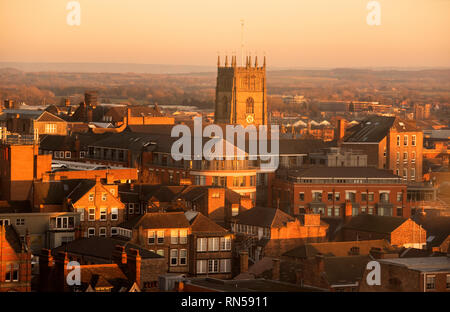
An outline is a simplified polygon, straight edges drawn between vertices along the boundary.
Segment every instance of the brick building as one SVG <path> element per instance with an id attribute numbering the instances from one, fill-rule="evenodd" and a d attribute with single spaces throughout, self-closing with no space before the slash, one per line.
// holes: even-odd
<path id="1" fill-rule="evenodd" d="M 33 181 L 41 178 L 44 173 L 51 170 L 51 155 L 40 155 L 38 151 L 38 146 L 33 137 L 26 137 L 14 135 L 3 137 L 3 139 L 0 145 L 0 172 L 1 198 L 5 200 L 27 200 L 32 198 L 32 189 Z"/>
<path id="2" fill-rule="evenodd" d="M 119 235 L 129 240 L 134 243 L 144 247 L 164 257 L 168 266 L 168 272 L 173 273 L 189 273 L 189 244 L 188 237 L 191 233 L 190 223 L 183 212 L 154 212 L 138 216 L 123 223 L 119 227 Z"/>
<path id="3" fill-rule="evenodd" d="M 197 212 L 186 212 L 186 216 L 189 221 L 191 229 L 191 235 L 189 235 L 189 276 L 207 276 L 216 278 L 227 279 L 231 278 L 232 266 L 232 245 L 233 237 L 231 233 L 202 214 Z"/>
<path id="4" fill-rule="evenodd" d="M 231 224 L 232 232 L 236 234 L 235 252 L 247 251 L 252 262 L 256 262 L 265 256 L 277 257 L 288 250 L 307 242 L 318 242 L 324 240 L 328 225 L 320 221 L 320 215 L 314 214 L 306 214 L 297 218 L 292 217 L 279 209 L 255 207 L 255 208 L 240 213 Z"/>
<path id="5" fill-rule="evenodd" d="M 72 259 L 79 259 L 75 256 L 69 256 L 69 252 L 59 251 L 54 257 L 49 249 L 43 249 L 39 257 L 40 276 L 39 287 L 39 291 L 44 292 L 139 292 L 141 283 L 141 272 L 142 258 L 140 255 L 139 250 L 131 248 L 126 253 L 124 247 L 119 245 L 117 257 L 114 257 L 115 263 L 87 264 L 79 265 L 80 275 L 80 285 L 68 285 L 67 280 L 69 272 L 68 265 Z"/>
<path id="6" fill-rule="evenodd" d="M 427 237 L 426 230 L 421 226 L 409 218 L 382 216 L 377 216 L 365 214 L 353 217 L 345 224 L 342 226 L 338 240 L 351 241 L 381 239 L 386 239 L 393 246 L 411 248 L 417 248 L 421 249 L 426 247 L 426 241 Z"/>
<path id="7" fill-rule="evenodd" d="M 418 182 L 422 181 L 422 164 L 423 142 L 423 134 L 421 130 L 417 128 L 414 122 L 402 120 L 397 117 L 371 116 L 359 124 L 347 129 L 343 142 L 341 143 L 343 147 L 358 150 L 362 150 L 364 154 L 368 154 L 368 165 L 381 169 L 389 169 L 397 175 L 402 177 L 406 182 L 414 181 Z"/>
<path id="8" fill-rule="evenodd" d="M 450 259 L 448 255 L 443 257 L 424 257 L 410 258 L 388 259 L 377 259 L 380 265 L 380 272 L 381 274 L 380 285 L 368 285 L 366 281 L 367 274 L 371 271 L 365 270 L 360 289 L 361 292 L 450 292 Z"/>
<path id="9" fill-rule="evenodd" d="M 302 169 L 277 172 L 277 176 L 273 184 L 271 202 L 273 207 L 278 207 L 293 215 L 297 215 L 309 211 L 330 217 L 339 217 L 343 218 L 347 215 L 357 215 L 363 213 L 377 215 L 400 216 L 409 217 L 410 213 L 409 204 L 407 200 L 407 186 L 401 178 L 388 171 L 371 167 L 312 167 Z M 346 212 L 346 207 L 351 209 Z"/>
<path id="10" fill-rule="evenodd" d="M 79 229 L 81 237 L 94 237 L 92 236 L 109 237 L 118 234 L 118 225 L 124 221 L 125 210 L 125 206 L 120 200 L 118 192 L 118 186 L 115 184 L 103 184 L 98 176 L 95 181 L 91 180 L 82 180 L 67 197 L 65 204 L 66 210 L 77 212 L 80 216 L 80 227 Z"/>
<path id="11" fill-rule="evenodd" d="M 18 292 L 27 292 L 31 291 L 31 251 L 28 246 L 28 236 L 22 241 L 14 226 L 0 223 L 0 292 L 7 292 L 11 291 Z"/>
<path id="12" fill-rule="evenodd" d="M 59 117 L 54 115 L 47 111 L 29 110 L 9 110 L 4 112 L 7 116 L 6 126 L 9 132 L 29 135 L 41 135 L 45 134 L 54 135 L 59 135 L 63 136 L 67 135 L 67 122 Z"/>
<path id="13" fill-rule="evenodd" d="M 138 250 L 141 259 L 139 272 L 140 274 L 138 286 L 143 291 L 155 291 L 158 287 L 158 279 L 159 275 L 164 274 L 167 270 L 167 263 L 163 257 L 153 252 L 139 246 L 120 239 L 97 237 L 84 238 L 73 241 L 57 248 L 51 250 L 52 257 L 56 257 L 61 252 L 67 252 L 70 261 L 76 261 L 83 265 L 116 264 L 126 265 L 131 249 Z M 128 271 L 124 269 L 125 273 Z"/>

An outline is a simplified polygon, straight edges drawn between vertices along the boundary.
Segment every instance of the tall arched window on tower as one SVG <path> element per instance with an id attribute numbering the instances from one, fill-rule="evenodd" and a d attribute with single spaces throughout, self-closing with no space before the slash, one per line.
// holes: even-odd
<path id="1" fill-rule="evenodd" d="M 254 101 L 252 97 L 249 97 L 246 102 L 246 113 L 249 114 L 253 114 L 254 112 Z"/>
<path id="2" fill-rule="evenodd" d="M 225 115 L 227 113 L 228 109 L 228 99 L 225 95 L 222 100 L 222 111 Z"/>

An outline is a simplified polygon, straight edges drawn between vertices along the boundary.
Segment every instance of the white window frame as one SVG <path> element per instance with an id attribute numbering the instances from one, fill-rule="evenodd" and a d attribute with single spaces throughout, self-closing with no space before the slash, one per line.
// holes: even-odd
<path id="1" fill-rule="evenodd" d="M 149 245 L 153 245 L 156 244 L 156 232 L 152 230 L 151 230 L 147 232 L 147 241 Z M 152 242 L 149 240 L 152 239 Z"/>
<path id="2" fill-rule="evenodd" d="M 66 158 L 71 158 L 71 152 L 70 151 L 66 151 L 65 154 L 65 158 L 68 159 Z"/>
<path id="3" fill-rule="evenodd" d="M 219 237 L 208 237 L 208 251 L 219 251 Z"/>
<path id="4" fill-rule="evenodd" d="M 414 146 L 416 146 L 416 139 L 417 139 L 416 135 L 412 135 L 411 145 Z"/>
<path id="5" fill-rule="evenodd" d="M 170 266 L 177 266 L 178 264 L 178 249 L 170 249 L 170 257 L 169 262 Z M 174 260 L 176 261 L 173 261 Z M 176 263 L 173 263 L 174 262 Z"/>
<path id="6" fill-rule="evenodd" d="M 119 232 L 117 227 L 111 227 L 111 236 L 115 236 L 118 235 Z"/>
<path id="7" fill-rule="evenodd" d="M 197 260 L 196 270 L 197 274 L 207 274 L 208 264 L 207 260 Z"/>
<path id="8" fill-rule="evenodd" d="M 178 244 L 178 230 L 176 230 L 172 229 L 170 233 L 171 237 L 170 241 L 172 245 L 173 244 Z"/>
<path id="9" fill-rule="evenodd" d="M 220 259 L 220 272 L 223 273 L 230 273 L 231 271 L 231 259 Z"/>
<path id="10" fill-rule="evenodd" d="M 180 230 L 179 233 L 179 244 L 187 244 L 187 230 L 183 229 L 185 230 Z"/>
<path id="11" fill-rule="evenodd" d="M 107 221 L 107 208 L 100 208 L 100 219 L 98 220 L 103 221 Z"/>
<path id="12" fill-rule="evenodd" d="M 179 252 L 179 264 L 180 266 L 184 266 L 187 265 L 187 249 L 180 249 Z M 182 260 L 184 260 L 184 264 L 183 262 Z"/>
<path id="13" fill-rule="evenodd" d="M 105 227 L 100 227 L 99 230 L 99 237 L 107 237 L 107 228 Z M 105 233 L 102 233 L 103 232 Z"/>
<path id="14" fill-rule="evenodd" d="M 227 236 L 220 238 L 220 250 L 223 251 L 227 251 L 231 250 L 231 237 Z"/>
<path id="15" fill-rule="evenodd" d="M 95 221 L 96 213 L 96 209 L 94 208 L 88 208 L 88 221 Z M 95 212 L 91 213 L 92 209 Z"/>
<path id="16" fill-rule="evenodd" d="M 197 238 L 197 252 L 206 252 L 207 250 L 207 238 L 203 237 L 199 238 Z"/>
<path id="17" fill-rule="evenodd" d="M 88 238 L 96 236 L 95 235 L 95 229 L 94 227 L 90 227 L 89 229 L 88 227 L 87 236 Z M 90 234 L 90 231 L 93 230 L 93 234 Z"/>
<path id="18" fill-rule="evenodd" d="M 119 213 L 119 209 L 116 207 L 112 208 L 111 209 L 111 220 L 113 221 L 117 221 L 118 219 Z M 114 217 L 115 215 L 115 219 Z"/>
<path id="19" fill-rule="evenodd" d="M 162 245 L 160 244 L 164 244 L 164 234 L 165 234 L 163 230 L 161 231 L 157 231 L 157 244 Z M 160 239 L 162 239 L 161 243 L 160 240 Z"/>
<path id="20" fill-rule="evenodd" d="M 219 260 L 217 259 L 209 259 L 208 262 L 208 273 L 219 273 Z"/>

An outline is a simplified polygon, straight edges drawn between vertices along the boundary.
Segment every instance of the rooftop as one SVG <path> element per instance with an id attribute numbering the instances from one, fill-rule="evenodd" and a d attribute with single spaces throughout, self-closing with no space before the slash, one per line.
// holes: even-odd
<path id="1" fill-rule="evenodd" d="M 450 257 L 445 256 L 441 257 L 429 257 L 407 258 L 383 259 L 377 260 L 381 263 L 400 266 L 405 267 L 411 270 L 423 272 L 438 272 L 445 271 L 450 272 Z"/>

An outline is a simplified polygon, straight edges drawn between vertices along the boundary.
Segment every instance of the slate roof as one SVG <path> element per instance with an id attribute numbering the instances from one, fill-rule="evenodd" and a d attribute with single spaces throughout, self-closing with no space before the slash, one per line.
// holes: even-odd
<path id="1" fill-rule="evenodd" d="M 99 287 L 103 287 L 110 288 L 114 291 L 119 291 L 123 287 L 130 288 L 132 284 L 124 273 L 117 264 L 101 264 L 97 265 L 83 265 L 80 267 L 81 279 L 82 286 L 86 289 L 89 285 L 95 288 Z"/>
<path id="2" fill-rule="evenodd" d="M 316 151 L 320 150 L 320 149 L 336 145 L 335 142 L 325 142 L 321 140 L 311 139 L 303 139 L 305 140 L 297 139 L 279 139 L 279 151 L 280 155 L 295 154 L 307 154 Z"/>
<path id="3" fill-rule="evenodd" d="M 193 218 L 190 221 L 192 232 L 195 233 L 204 232 L 213 234 L 216 233 L 223 234 L 228 232 L 227 230 L 216 223 L 201 213 L 197 213 L 197 215 Z"/>
<path id="4" fill-rule="evenodd" d="M 356 216 L 352 217 L 348 223 L 343 226 L 343 229 L 348 229 L 386 234 L 390 234 L 408 219 L 400 217 L 380 216 L 365 214 Z"/>
<path id="5" fill-rule="evenodd" d="M 36 121 L 43 122 L 64 122 L 66 121 L 53 114 L 47 111 L 44 111 L 36 120 Z"/>
<path id="6" fill-rule="evenodd" d="M 66 197 L 71 191 L 81 183 L 81 180 L 65 180 L 63 181 L 56 181 L 46 182 L 38 181 L 34 183 L 34 188 L 35 202 L 45 204 L 63 204 Z"/>
<path id="7" fill-rule="evenodd" d="M 81 198 L 90 190 L 95 186 L 96 182 L 93 180 L 82 180 L 72 191 L 67 197 L 74 203 L 76 202 Z"/>
<path id="8" fill-rule="evenodd" d="M 388 134 L 391 127 L 397 128 L 395 129 L 400 132 L 411 131 L 419 131 L 413 122 L 402 120 L 397 117 L 375 116 L 370 116 L 359 124 L 352 127 L 346 130 L 346 134 L 344 138 L 344 142 L 379 142 Z"/>
<path id="9" fill-rule="evenodd" d="M 130 229 L 138 228 L 141 226 L 145 229 L 173 228 L 189 228 L 190 224 L 185 215 L 184 212 L 151 212 L 137 217 L 123 223 L 119 227 Z"/>
<path id="10" fill-rule="evenodd" d="M 112 261 L 112 255 L 117 245 L 124 246 L 127 253 L 128 253 L 130 248 L 137 249 L 142 259 L 163 258 L 163 257 L 151 251 L 134 244 L 121 240 L 112 238 L 100 237 L 91 237 L 89 238 L 83 238 L 72 241 L 56 248 L 52 249 L 52 254 L 57 255 L 61 251 L 71 253 L 103 259 L 107 261 Z"/>
<path id="11" fill-rule="evenodd" d="M 256 207 L 242 212 L 237 216 L 237 223 L 240 224 L 251 225 L 263 227 L 270 227 L 277 228 L 285 226 L 289 222 L 296 221 L 293 217 L 287 214 L 279 209 L 271 208 Z"/>
<path id="12" fill-rule="evenodd" d="M 432 235 L 432 238 L 428 244 L 431 247 L 439 246 L 450 234 L 450 216 L 440 216 L 426 215 L 424 216 L 419 216 L 412 218 L 415 222 L 423 226 L 423 227 L 427 232 L 427 238 L 430 238 Z"/>
<path id="13" fill-rule="evenodd" d="M 388 241 L 382 239 L 380 240 L 352 241 L 338 242 L 309 243 L 295 248 L 284 253 L 283 256 L 298 258 L 311 258 L 318 254 L 321 254 L 325 256 L 332 256 L 341 257 L 348 256 L 349 252 L 352 247 L 358 247 L 360 255 L 368 255 L 372 247 L 379 248 L 385 251 L 394 251 L 394 248 L 390 245 Z"/>
<path id="14" fill-rule="evenodd" d="M 361 279 L 366 268 L 367 263 L 373 259 L 367 255 L 363 255 L 361 256 L 333 257 L 323 257 L 325 274 L 324 276 L 330 285 L 337 285 L 355 283 Z"/>
<path id="15" fill-rule="evenodd" d="M 441 257 L 427 257 L 405 258 L 383 259 L 377 260 L 381 263 L 385 264 L 402 266 L 407 268 L 411 270 L 423 272 L 440 272 L 438 271 L 446 272 L 444 271 L 450 272 L 450 257 L 446 256 Z"/>
<path id="16" fill-rule="evenodd" d="M 4 231 L 6 240 L 14 251 L 18 254 L 22 252 L 22 243 L 19 235 L 15 229 L 12 225 L 7 225 L 5 226 L 0 226 L 0 231 L 3 227 Z"/>

